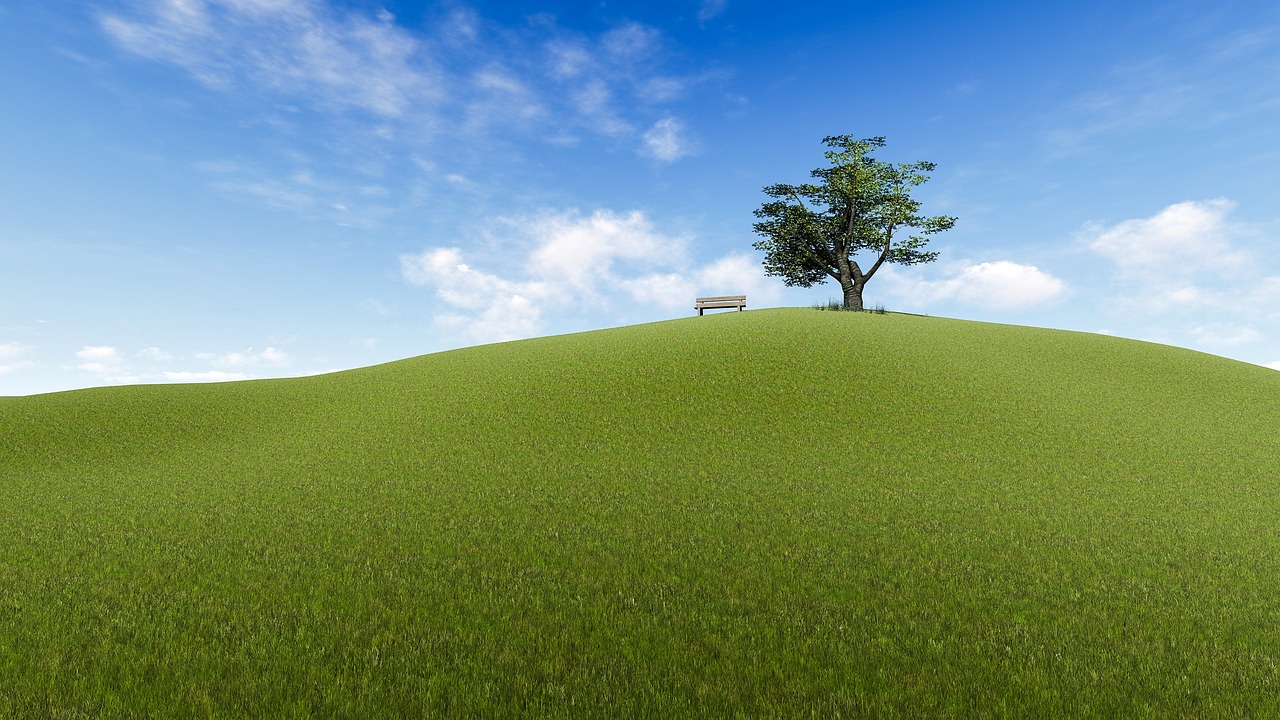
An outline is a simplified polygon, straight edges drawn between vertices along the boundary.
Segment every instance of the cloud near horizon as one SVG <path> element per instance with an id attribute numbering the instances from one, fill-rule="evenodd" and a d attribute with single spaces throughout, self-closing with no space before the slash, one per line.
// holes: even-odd
<path id="1" fill-rule="evenodd" d="M 93 374 L 98 382 L 112 384 L 162 383 L 167 382 L 214 382 L 257 378 L 256 370 L 273 374 L 294 364 L 294 359 L 284 351 L 270 346 L 260 351 L 253 348 L 221 353 L 200 352 L 184 357 L 179 357 L 154 345 L 135 352 L 125 352 L 116 346 L 104 345 L 86 345 L 74 354 L 78 363 L 65 369 Z M 174 363 L 181 365 L 203 365 L 211 369 L 171 369 Z M 5 346 L 0 344 L 0 360 L 6 359 Z"/>
<path id="2" fill-rule="evenodd" d="M 521 248 L 518 254 L 505 250 L 503 267 L 526 269 L 522 274 L 505 276 L 472 267 L 459 247 L 435 247 L 400 257 L 402 279 L 411 284 L 432 288 L 444 307 L 434 315 L 435 324 L 471 343 L 509 340 L 536 336 L 556 321 L 575 314 L 585 303 L 656 319 L 688 311 L 697 295 L 746 292 L 756 305 L 773 303 L 780 295 L 781 283 L 766 278 L 757 262 L 745 254 L 730 254 L 701 265 L 689 260 L 690 238 L 658 232 L 644 213 L 597 210 L 586 216 L 571 210 L 501 223 L 508 236 L 500 241 L 505 248 Z M 639 311 L 628 310 L 638 303 Z"/>
<path id="3" fill-rule="evenodd" d="M 1248 255 L 1233 245 L 1229 238 L 1233 228 L 1227 218 L 1236 205 L 1224 197 L 1207 201 L 1189 201 L 1172 204 L 1149 218 L 1126 220 L 1109 227 L 1095 223 L 1086 225 L 1081 233 L 1091 250 L 1113 262 L 1126 278 L 1167 285 L 1170 278 L 1181 280 L 1202 276 L 1207 272 L 1220 276 L 1235 274 L 1246 268 L 1249 261 Z"/>
<path id="4" fill-rule="evenodd" d="M 1184 201 L 1169 205 L 1149 217 L 1128 219 L 1111 225 L 1092 223 L 1085 225 L 1077 237 L 1086 250 L 1110 262 L 1112 270 L 1103 274 L 1110 312 L 1149 323 L 1150 339 L 1216 352 L 1253 344 L 1280 333 L 1280 267 L 1271 256 L 1250 245 L 1250 239 L 1265 236 L 1256 229 L 1230 219 L 1236 204 L 1224 197 L 1205 201 Z"/>
<path id="5" fill-rule="evenodd" d="M 1255 231 L 1228 218 L 1236 205 L 1225 197 L 1206 201 L 1187 201 L 1171 204 L 1150 217 L 1125 220 L 1113 225 L 1089 223 L 1079 232 L 1079 240 L 1089 250 L 1113 264 L 1112 285 L 1123 293 L 1125 305 L 1153 313 L 1211 307 L 1249 311 L 1255 308 L 1271 308 L 1271 319 L 1280 320 L 1275 309 L 1280 298 L 1280 274 L 1268 274 L 1267 260 L 1250 251 L 1245 241 Z"/>
<path id="6" fill-rule="evenodd" d="M 165 380 L 177 383 L 216 382 L 222 382 L 244 380 L 250 377 L 244 373 L 234 373 L 216 370 L 199 372 L 193 371 L 164 371 L 162 374 Z"/>
<path id="7" fill-rule="evenodd" d="M 33 362 L 21 359 L 32 349 L 28 346 L 15 342 L 0 343 L 0 375 L 5 374 L 29 367 L 35 366 Z"/>
<path id="8" fill-rule="evenodd" d="M 1021 309 L 1053 303 L 1067 296 L 1069 289 L 1066 282 L 1037 266 L 1002 260 L 973 263 L 966 260 L 953 265 L 944 279 L 933 280 L 911 276 L 892 266 L 884 267 L 891 292 L 902 299 L 926 305 L 942 302 L 959 302 L 983 309 L 1004 311 Z"/>
<path id="9" fill-rule="evenodd" d="M 117 348 L 110 346 L 86 346 L 81 350 L 76 352 L 76 358 L 82 362 L 76 367 L 83 371 L 97 374 L 106 375 L 118 372 L 118 368 L 122 358 Z"/>

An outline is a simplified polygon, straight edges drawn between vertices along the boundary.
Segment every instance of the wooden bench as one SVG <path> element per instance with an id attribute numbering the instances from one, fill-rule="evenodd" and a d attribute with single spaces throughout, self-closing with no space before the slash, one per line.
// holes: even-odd
<path id="1" fill-rule="evenodd" d="M 695 307 L 701 317 L 705 309 L 721 309 L 736 308 L 740 311 L 744 310 L 746 305 L 746 295 L 740 295 L 736 296 L 723 296 L 696 298 Z"/>

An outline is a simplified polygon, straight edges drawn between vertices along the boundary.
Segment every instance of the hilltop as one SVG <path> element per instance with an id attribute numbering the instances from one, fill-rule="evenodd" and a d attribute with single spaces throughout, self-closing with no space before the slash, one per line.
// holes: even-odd
<path id="1" fill-rule="evenodd" d="M 0 716 L 161 714 L 371 716 L 460 714 L 558 716 L 976 716 L 1277 716 L 1280 707 L 1280 373 L 1178 348 L 1078 333 L 922 317 L 778 309 L 725 314 L 470 348 L 318 377 L 202 385 L 101 388 L 0 401 Z"/>

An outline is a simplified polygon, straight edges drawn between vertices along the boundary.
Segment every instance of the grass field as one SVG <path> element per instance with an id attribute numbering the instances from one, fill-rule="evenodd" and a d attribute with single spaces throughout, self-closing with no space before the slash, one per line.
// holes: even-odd
<path id="1" fill-rule="evenodd" d="M 1280 717 L 1280 372 L 1189 351 L 1093 335 L 921 317 L 789 310 L 748 311 L 465 349 L 321 377 L 205 385 L 109 388 L 0 400 L 0 717 L 506 717 Z"/>

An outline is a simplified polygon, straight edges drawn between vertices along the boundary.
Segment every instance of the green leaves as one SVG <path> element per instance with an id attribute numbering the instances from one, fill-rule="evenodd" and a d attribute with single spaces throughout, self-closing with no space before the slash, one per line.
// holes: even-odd
<path id="1" fill-rule="evenodd" d="M 920 215 L 920 203 L 911 197 L 910 190 L 927 182 L 936 164 L 926 161 L 896 165 L 874 159 L 871 154 L 886 144 L 883 136 L 855 140 L 850 134 L 824 137 L 823 142 L 831 149 L 823 153 L 830 165 L 810 172 L 818 182 L 798 185 L 774 184 L 762 189 L 772 199 L 753 212 L 760 221 L 753 224 L 753 230 L 764 238 L 752 245 L 765 254 L 764 265 L 768 275 L 782 277 L 787 285 L 807 287 L 832 279 L 839 281 L 847 294 L 854 289 L 860 301 L 862 287 L 885 262 L 909 265 L 935 261 L 937 253 L 922 250 L 930 235 L 950 229 L 956 223 L 956 217 Z M 854 256 L 863 250 L 872 252 L 871 265 L 865 271 Z M 894 238 L 906 228 L 918 231 L 904 240 Z"/>

